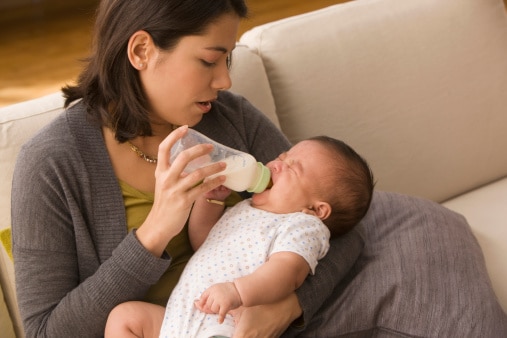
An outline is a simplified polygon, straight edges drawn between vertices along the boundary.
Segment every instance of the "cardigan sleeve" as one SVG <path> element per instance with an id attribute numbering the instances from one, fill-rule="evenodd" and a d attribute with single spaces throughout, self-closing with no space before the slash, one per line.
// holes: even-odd
<path id="1" fill-rule="evenodd" d="M 107 317 L 114 306 L 128 300 L 141 299 L 150 285 L 157 281 L 170 264 L 168 257 L 157 258 L 147 252 L 132 232 L 127 235 L 126 226 L 116 215 L 124 213 L 124 208 L 111 208 L 111 204 L 103 203 L 92 188 L 91 180 L 99 177 L 85 170 L 73 141 L 65 127 L 65 118 L 62 117 L 25 145 L 19 155 L 14 173 L 12 195 L 12 229 L 17 298 L 25 332 L 28 337 L 74 337 L 79 336 L 102 337 Z M 98 208 L 107 209 L 111 221 L 96 221 L 95 215 Z M 99 242 L 112 246 L 107 257 L 103 257 L 105 251 Z M 93 154 L 93 142 L 87 142 L 89 148 Z M 102 189 L 106 191 L 112 187 L 105 185 Z"/>

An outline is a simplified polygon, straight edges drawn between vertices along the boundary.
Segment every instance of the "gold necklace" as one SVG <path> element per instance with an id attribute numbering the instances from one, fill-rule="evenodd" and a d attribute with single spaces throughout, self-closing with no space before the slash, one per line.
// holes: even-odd
<path id="1" fill-rule="evenodd" d="M 152 157 L 148 155 L 143 152 L 137 147 L 129 141 L 126 142 L 129 144 L 131 150 L 135 152 L 138 156 L 148 163 L 157 164 L 158 160 L 156 157 Z"/>

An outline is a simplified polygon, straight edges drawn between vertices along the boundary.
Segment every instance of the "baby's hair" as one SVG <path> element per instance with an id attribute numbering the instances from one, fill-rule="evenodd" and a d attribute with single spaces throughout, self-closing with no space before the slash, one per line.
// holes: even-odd
<path id="1" fill-rule="evenodd" d="M 331 237 L 340 236 L 350 231 L 365 215 L 368 210 L 371 203 L 375 183 L 373 174 L 366 160 L 361 156 L 351 147 L 343 141 L 327 136 L 318 136 L 307 139 L 318 142 L 337 155 L 332 158 L 336 169 L 329 179 L 321 180 L 324 185 L 319 187 L 321 193 L 324 193 L 327 201 L 331 205 L 332 211 L 329 217 L 323 221 L 328 227 L 331 233 Z"/>

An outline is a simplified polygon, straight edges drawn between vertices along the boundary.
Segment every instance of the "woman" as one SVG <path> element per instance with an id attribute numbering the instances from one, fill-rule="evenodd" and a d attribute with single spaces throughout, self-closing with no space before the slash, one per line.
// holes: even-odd
<path id="1" fill-rule="evenodd" d="M 243 0 L 167 0 L 113 0 L 102 1 L 98 10 L 92 54 L 76 85 L 63 88 L 67 110 L 25 145 L 19 156 L 13 183 L 13 246 L 19 306 L 27 336 L 57 337 L 102 336 L 108 314 L 117 304 L 131 300 L 144 300 L 163 306 L 192 252 L 185 225 L 193 202 L 199 195 L 220 185 L 223 181 L 221 177 L 196 185 L 202 178 L 222 170 L 220 165 L 211 166 L 187 176 L 182 175 L 182 169 L 192 159 L 209 151 L 206 146 L 191 148 L 169 164 L 169 149 L 185 129 L 169 135 L 178 125 L 190 125 L 219 142 L 253 154 L 259 161 L 267 162 L 289 147 L 289 142 L 263 115 L 242 98 L 224 91 L 231 86 L 228 69 L 240 19 L 246 17 L 247 9 Z M 279 335 L 304 312 L 307 317 L 320 306 L 318 297 L 298 297 L 292 293 L 287 299 L 267 307 L 246 309 L 236 314 L 237 336 L 256 331 L 259 336 Z M 310 290 L 317 284 L 324 298 L 338 281 L 305 283 L 302 289 Z M 344 265 L 343 261 L 323 259 L 322 266 Z"/>

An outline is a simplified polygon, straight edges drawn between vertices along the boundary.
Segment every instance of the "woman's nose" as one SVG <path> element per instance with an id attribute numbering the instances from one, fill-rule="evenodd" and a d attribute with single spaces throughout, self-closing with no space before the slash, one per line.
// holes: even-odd
<path id="1" fill-rule="evenodd" d="M 226 64 L 224 65 L 220 65 L 220 66 L 216 68 L 216 72 L 212 84 L 213 88 L 220 90 L 226 90 L 232 87 L 232 81 L 230 77 L 229 70 Z"/>

